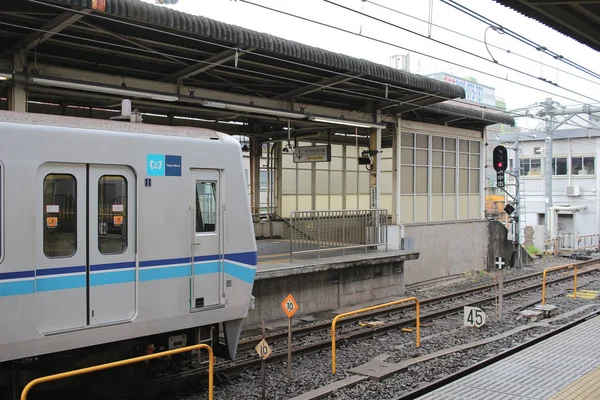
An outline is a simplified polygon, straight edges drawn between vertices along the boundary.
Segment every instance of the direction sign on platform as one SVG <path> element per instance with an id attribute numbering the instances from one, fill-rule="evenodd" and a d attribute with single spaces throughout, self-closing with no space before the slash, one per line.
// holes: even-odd
<path id="1" fill-rule="evenodd" d="M 268 358 L 271 354 L 272 350 L 266 341 L 263 339 L 255 348 L 255 349 L 260 357 L 264 360 Z"/>
<path id="2" fill-rule="evenodd" d="M 478 328 L 486 324 L 486 316 L 484 311 L 477 307 L 473 307 L 465 306 L 464 309 L 464 326 L 473 326 Z"/>
<path id="3" fill-rule="evenodd" d="M 321 145 L 319 146 L 310 146 L 298 147 L 294 148 L 293 157 L 293 162 L 296 163 L 319 162 L 331 162 L 331 145 Z"/>
<path id="4" fill-rule="evenodd" d="M 289 319 L 290 318 L 291 318 L 297 310 L 298 308 L 297 304 L 291 294 L 289 294 L 284 300 L 281 304 L 281 306 L 285 312 Z"/>

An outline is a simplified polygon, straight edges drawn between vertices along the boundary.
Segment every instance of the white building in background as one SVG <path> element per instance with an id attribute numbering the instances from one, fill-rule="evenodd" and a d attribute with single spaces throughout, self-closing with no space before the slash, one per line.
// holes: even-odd
<path id="1" fill-rule="evenodd" d="M 553 142 L 552 193 L 554 205 L 580 205 L 586 208 L 576 212 L 562 212 L 558 214 L 557 236 L 565 238 L 567 247 L 575 245 L 577 236 L 600 233 L 600 177 L 598 173 L 597 160 L 600 156 L 600 130 L 586 129 L 565 129 L 555 131 Z M 544 132 L 525 132 L 519 135 L 520 146 L 521 188 L 523 201 L 521 213 L 522 227 L 531 226 L 536 230 L 534 242 L 538 248 L 544 244 L 545 206 L 544 166 L 545 140 Z M 500 135 L 500 140 L 509 150 L 509 170 L 514 167 L 514 154 L 513 150 L 514 134 Z M 509 178 L 508 183 L 513 182 Z"/>

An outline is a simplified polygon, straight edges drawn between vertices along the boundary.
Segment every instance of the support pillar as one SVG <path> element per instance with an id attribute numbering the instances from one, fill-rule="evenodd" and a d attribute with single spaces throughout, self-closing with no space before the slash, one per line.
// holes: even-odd
<path id="1" fill-rule="evenodd" d="M 251 197 L 251 203 L 254 222 L 260 222 L 260 164 L 262 152 L 262 142 L 256 139 L 250 138 L 250 175 Z"/>
<path id="2" fill-rule="evenodd" d="M 396 120 L 396 131 L 392 137 L 393 151 L 393 161 L 392 184 L 392 225 L 399 225 L 401 220 L 400 214 L 401 194 L 401 171 L 400 167 L 401 153 L 401 118 L 399 115 Z"/>
<path id="3" fill-rule="evenodd" d="M 376 151 L 376 153 L 373 157 L 373 161 L 370 173 L 370 209 L 376 209 L 380 208 L 380 193 L 381 171 L 381 138 L 382 134 L 381 129 L 374 129 L 370 134 L 370 151 Z M 377 123 L 380 123 L 381 115 L 378 109 L 377 116 Z"/>
<path id="4" fill-rule="evenodd" d="M 8 111 L 26 112 L 28 111 L 27 102 L 27 95 L 25 78 L 16 76 L 8 86 Z M 20 50 L 19 54 L 15 54 L 13 58 L 14 72 L 23 72 L 26 64 L 26 56 L 24 52 Z"/>

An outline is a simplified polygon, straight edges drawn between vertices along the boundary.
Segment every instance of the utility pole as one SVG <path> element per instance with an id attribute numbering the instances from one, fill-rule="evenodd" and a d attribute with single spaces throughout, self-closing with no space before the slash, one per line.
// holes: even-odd
<path id="1" fill-rule="evenodd" d="M 515 133 L 514 152 L 515 152 L 514 159 L 514 176 L 516 180 L 515 189 L 515 196 L 514 200 L 515 208 L 515 217 L 513 218 L 515 230 L 514 235 L 514 242 L 516 249 L 516 258 L 513 266 L 516 268 L 522 267 L 521 254 L 520 231 L 521 224 L 520 205 L 520 168 L 519 145 L 519 140 L 518 135 L 519 134 Z"/>
<path id="2" fill-rule="evenodd" d="M 550 98 L 546 98 L 544 102 L 539 104 L 544 107 L 536 114 L 541 117 L 545 117 L 545 131 L 546 135 L 545 142 L 545 161 L 544 165 L 545 189 L 545 235 L 546 239 L 551 239 L 550 210 L 553 204 L 552 195 L 552 157 L 553 153 L 552 148 L 553 132 L 573 117 L 579 114 L 588 114 L 600 112 L 600 107 L 597 107 L 583 104 L 575 106 L 561 106 Z M 566 116 L 561 122 L 555 124 L 555 116 Z"/>

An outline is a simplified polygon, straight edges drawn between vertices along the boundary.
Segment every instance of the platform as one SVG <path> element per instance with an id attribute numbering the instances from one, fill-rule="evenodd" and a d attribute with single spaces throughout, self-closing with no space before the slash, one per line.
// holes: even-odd
<path id="1" fill-rule="evenodd" d="M 506 400 L 534 400 L 548 399 L 552 400 L 575 399 L 600 399 L 600 319 L 600 315 L 493 364 L 418 398 L 424 400 L 484 399 L 489 400 L 501 399 Z"/>

